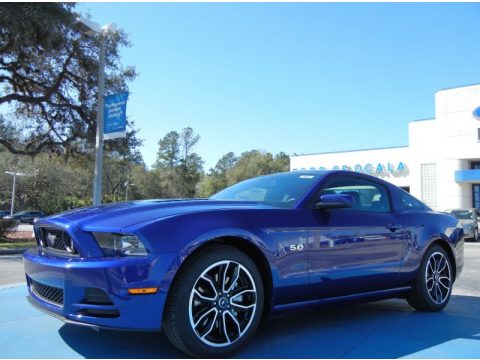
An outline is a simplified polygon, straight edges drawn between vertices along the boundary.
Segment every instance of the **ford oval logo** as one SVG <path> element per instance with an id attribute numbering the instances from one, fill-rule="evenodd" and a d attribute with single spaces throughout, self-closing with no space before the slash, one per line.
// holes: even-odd
<path id="1" fill-rule="evenodd" d="M 473 116 L 478 120 L 480 120 L 480 106 L 476 108 L 473 111 Z"/>

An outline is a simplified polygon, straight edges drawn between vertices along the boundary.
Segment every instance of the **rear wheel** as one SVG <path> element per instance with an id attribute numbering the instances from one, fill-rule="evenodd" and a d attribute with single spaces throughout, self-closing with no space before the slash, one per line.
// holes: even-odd
<path id="1" fill-rule="evenodd" d="M 192 260 L 185 264 L 172 286 L 171 293 L 165 309 L 163 325 L 164 332 L 172 343 L 182 351 L 194 356 L 217 357 L 223 357 L 239 348 L 254 333 L 260 322 L 263 309 L 264 292 L 260 274 L 255 264 L 247 255 L 233 247 L 221 245 L 217 245 L 209 247 L 197 254 Z"/>
<path id="2" fill-rule="evenodd" d="M 418 310 L 425 311 L 440 311 L 446 306 L 450 298 L 453 284 L 453 275 L 451 261 L 445 250 L 440 245 L 433 245 L 427 250 L 422 262 L 415 282 L 411 292 L 406 299 L 410 305 Z"/>

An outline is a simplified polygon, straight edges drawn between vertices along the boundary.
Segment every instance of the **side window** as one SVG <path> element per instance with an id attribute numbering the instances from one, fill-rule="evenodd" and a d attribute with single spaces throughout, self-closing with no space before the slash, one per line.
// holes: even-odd
<path id="1" fill-rule="evenodd" d="M 400 191 L 401 200 L 404 210 L 424 210 L 425 206 L 418 200 L 406 192 L 402 191 Z"/>
<path id="2" fill-rule="evenodd" d="M 354 205 L 351 209 L 358 211 L 375 212 L 390 212 L 390 203 L 388 193 L 385 187 L 379 184 L 367 180 L 352 178 L 334 178 L 326 184 L 320 192 L 319 195 L 328 194 L 347 194 L 352 196 L 354 200 Z"/>

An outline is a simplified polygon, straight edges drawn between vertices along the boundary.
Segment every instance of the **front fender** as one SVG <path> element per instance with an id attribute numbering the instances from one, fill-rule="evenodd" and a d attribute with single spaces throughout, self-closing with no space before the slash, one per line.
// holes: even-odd
<path id="1" fill-rule="evenodd" d="M 278 271 L 272 261 L 268 261 L 273 255 L 263 240 L 258 236 L 248 231 L 237 228 L 220 228 L 202 234 L 189 242 L 180 250 L 175 258 L 170 265 L 167 273 L 161 284 L 161 288 L 169 288 L 173 282 L 179 270 L 189 257 L 193 253 L 202 246 L 222 238 L 235 238 L 249 243 L 257 248 L 264 256 L 267 260 L 269 270 L 270 269 L 272 278 L 275 279 L 278 275 Z"/>

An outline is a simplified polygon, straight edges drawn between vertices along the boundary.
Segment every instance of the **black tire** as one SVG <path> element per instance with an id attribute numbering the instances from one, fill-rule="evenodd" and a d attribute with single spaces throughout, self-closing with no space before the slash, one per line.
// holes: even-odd
<path id="1" fill-rule="evenodd" d="M 474 242 L 478 242 L 479 240 L 479 233 L 477 228 L 475 228 L 473 240 Z"/>
<path id="2" fill-rule="evenodd" d="M 442 310 L 448 304 L 451 294 L 453 283 L 453 271 L 451 259 L 445 250 L 440 245 L 433 244 L 426 252 L 423 258 L 415 281 L 413 285 L 412 291 L 408 294 L 407 299 L 408 303 L 414 308 L 421 311 L 433 312 Z M 439 264 L 437 269 L 434 269 L 437 263 Z M 443 269 L 441 272 L 435 270 Z M 448 282 L 446 277 L 449 278 Z"/>
<path id="3" fill-rule="evenodd" d="M 177 275 L 170 290 L 163 316 L 163 330 L 170 342 L 180 350 L 190 355 L 198 357 L 224 357 L 240 348 L 255 332 L 262 318 L 264 298 L 264 290 L 261 276 L 257 267 L 250 257 L 238 249 L 223 245 L 213 245 L 202 249 L 184 264 Z M 240 309 L 238 299 L 245 301 L 250 310 Z M 223 281 L 217 283 L 215 275 L 218 268 L 218 275 L 223 270 Z M 202 325 L 205 331 L 202 336 Z M 209 300 L 212 296 L 216 300 Z"/>

